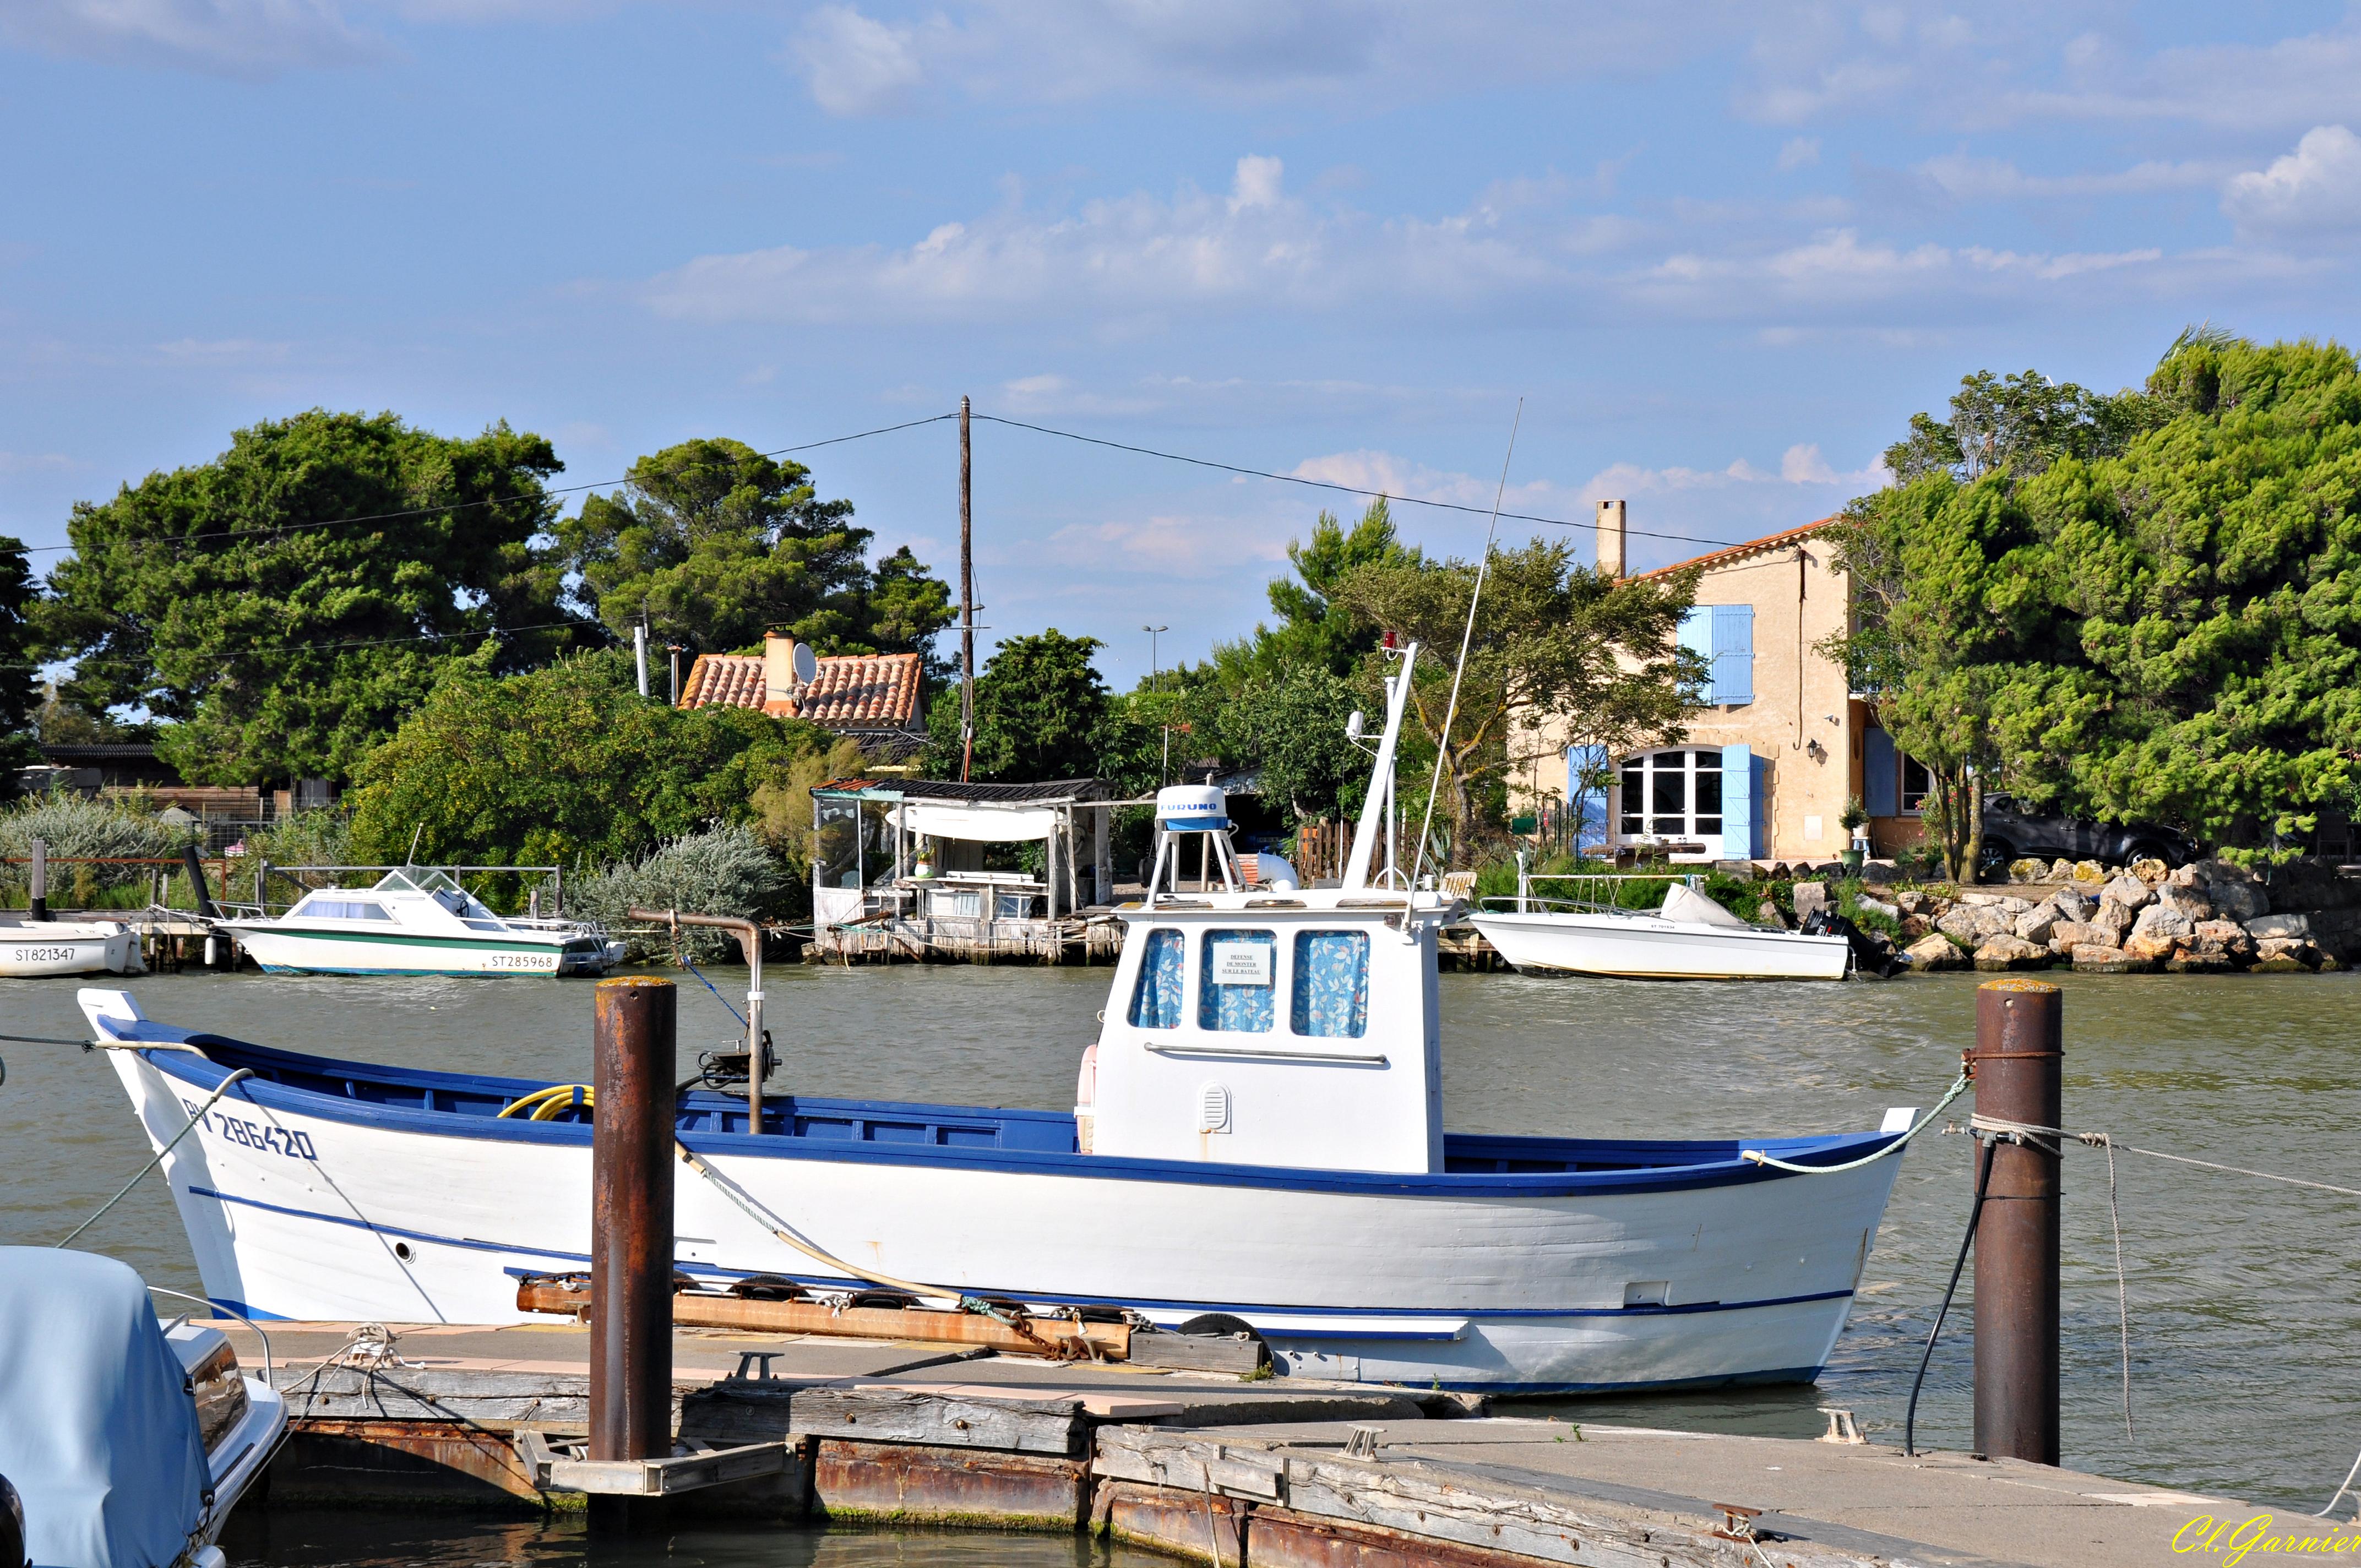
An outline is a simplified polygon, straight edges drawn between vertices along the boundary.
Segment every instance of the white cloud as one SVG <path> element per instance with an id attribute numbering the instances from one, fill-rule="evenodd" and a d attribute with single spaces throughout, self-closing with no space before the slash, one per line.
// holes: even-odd
<path id="1" fill-rule="evenodd" d="M 229 367 L 283 363 L 288 357 L 291 346 L 289 343 L 249 339 L 203 340 L 185 338 L 156 345 L 153 351 L 164 361 L 174 364 Z"/>
<path id="2" fill-rule="evenodd" d="M 2295 236 L 2348 234 L 2361 226 L 2361 139 L 2343 125 L 2317 126 L 2304 135 L 2293 151 L 2274 160 L 2266 170 L 2238 173 L 2224 188 L 2223 208 L 2243 233 Z"/>
<path id="3" fill-rule="evenodd" d="M 2148 194 L 2213 187 L 2235 167 L 2224 160 L 2146 161 L 2125 170 L 2093 174 L 2029 175 L 2007 160 L 1958 153 L 1938 157 L 1917 164 L 1912 171 L 1928 187 L 1955 201 L 2030 198 L 2076 199 L 2098 196 Z"/>
<path id="4" fill-rule="evenodd" d="M 2218 43 L 2167 49 L 2136 62 L 2104 47 L 2070 47 L 2064 57 L 2065 79 L 2056 87 L 1990 93 L 1977 117 L 1991 124 L 2015 124 L 2028 118 L 2142 122 L 2179 122 L 2232 131 L 2283 131 L 2352 118 L 2361 112 L 2361 35 L 2350 23 L 2340 28 L 2260 44 Z"/>
<path id="5" fill-rule="evenodd" d="M 839 115 L 893 113 L 925 105 L 950 112 L 970 101 L 1029 104 L 1117 95 L 1192 93 L 1232 101 L 1268 101 L 1322 93 L 1339 100 L 1371 86 L 1422 97 L 1516 82 L 1567 80 L 1647 72 L 1697 57 L 1742 29 L 1751 13 L 1729 0 L 1638 3 L 1611 7 L 1538 7 L 1510 0 L 1469 0 L 1446 7 L 1409 0 L 869 0 L 865 9 L 839 0 L 810 16 L 796 39 L 794 59 L 823 108 Z"/>
<path id="6" fill-rule="evenodd" d="M 0 8 L 0 41 L 52 53 L 112 62 L 170 67 L 247 79 L 271 77 L 288 70 L 329 68 L 377 62 L 391 56 L 391 47 L 384 38 L 350 22 L 335 0 L 7 0 Z"/>
<path id="7" fill-rule="evenodd" d="M 820 7 L 807 18 L 792 48 L 818 106 L 832 115 L 848 115 L 890 113 L 912 104 L 925 76 L 918 28 L 881 23 L 849 5 L 832 5 Z M 942 37 L 938 27 L 933 41 Z"/>
<path id="8" fill-rule="evenodd" d="M 0 451 L 0 474 L 71 471 L 79 466 L 73 459 L 63 454 L 54 453 L 34 454 Z"/>
<path id="9" fill-rule="evenodd" d="M 1817 164 L 1821 157 L 1821 143 L 1819 138 L 1799 137 L 1788 139 L 1783 146 L 1777 159 L 1777 166 L 1783 172 Z"/>
<path id="10" fill-rule="evenodd" d="M 1488 307 L 1505 297 L 1540 292 L 1566 279 L 1564 265 L 1523 236 L 1532 221 L 1471 213 L 1433 220 L 1402 218 L 1378 223 L 1339 210 L 1317 209 L 1285 192 L 1279 159 L 1242 157 L 1225 197 L 1185 186 L 1169 201 L 1142 193 L 1090 203 L 1071 216 L 1041 217 L 1014 205 L 972 220 L 941 223 L 912 247 L 807 249 L 793 247 L 700 258 L 653 280 L 648 298 L 660 313 L 689 319 L 829 322 L 1008 318 L 1093 308 L 1108 313 L 1102 329 L 1126 316 L 1161 322 L 1173 313 L 1220 307 L 1325 309 L 1348 301 L 1414 301 L 1423 313 Z"/>

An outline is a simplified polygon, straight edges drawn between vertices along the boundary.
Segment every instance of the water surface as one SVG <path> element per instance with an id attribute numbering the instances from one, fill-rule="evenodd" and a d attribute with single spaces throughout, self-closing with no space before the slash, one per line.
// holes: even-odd
<path id="1" fill-rule="evenodd" d="M 2321 1508 L 2360 1449 L 2361 1201 L 2119 1154 L 2117 1170 L 2131 1327 L 2134 1434 L 2124 1431 L 2105 1156 L 2077 1146 L 2067 1155 L 2063 1458 L 2078 1469 L 2307 1509 Z M 1973 976 L 1835 984 L 1684 984 L 1451 974 L 1444 978 L 1447 1120 L 1454 1129 L 1521 1134 L 1740 1136 L 1874 1127 L 1888 1105 L 1932 1103 L 1972 1036 Z M 2354 976 L 2066 976 L 2067 1121 L 2146 1147 L 2361 1186 L 2361 980 Z M 1105 994 L 1106 970 L 785 967 L 765 976 L 784 1085 L 803 1092 L 1065 1109 Z M 274 1046 L 361 1059 L 568 1079 L 589 1075 L 591 984 L 580 981 L 268 977 L 192 973 L 128 982 L 150 1016 Z M 1897 1439 L 1911 1373 L 1958 1245 L 1971 1193 L 1967 1139 L 1929 1135 L 1909 1154 L 1835 1362 L 1817 1387 L 1558 1402 L 1576 1418 L 1805 1437 L 1821 1430 L 1820 1405 L 1846 1405 L 1880 1438 Z M 0 1042 L 8 1077 L 0 1091 L 0 1242 L 49 1243 L 88 1216 L 148 1155 L 105 1063 L 73 1047 Z M 78 1243 L 126 1259 L 159 1285 L 200 1288 L 169 1196 L 152 1177 Z M 1965 1288 L 1919 1410 L 1921 1443 L 1962 1450 L 1971 1442 Z M 79 1037 L 74 981 L 0 981 L 0 1033 Z M 715 995 L 681 975 L 682 1070 L 736 1027 Z M 271 1547 L 272 1562 L 517 1562 L 569 1546 L 549 1541 L 457 1557 Z M 873 1538 L 864 1545 L 815 1531 L 792 1552 L 914 1563 L 942 1537 Z M 1010 1563 L 1072 1557 L 1063 1541 L 1005 1542 Z M 687 1555 L 721 1561 L 741 1549 L 717 1536 Z M 714 972 L 734 1002 L 743 970 Z"/>

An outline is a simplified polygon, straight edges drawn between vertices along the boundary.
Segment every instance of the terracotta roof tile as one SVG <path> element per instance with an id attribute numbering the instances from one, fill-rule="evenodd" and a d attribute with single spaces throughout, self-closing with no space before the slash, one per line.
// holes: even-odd
<path id="1" fill-rule="evenodd" d="M 919 725 L 920 661 L 917 653 L 830 656 L 817 659 L 818 674 L 798 694 L 797 715 L 827 728 L 841 729 L 915 729 Z M 692 665 L 679 703 L 682 707 L 725 706 L 763 709 L 765 697 L 764 659 L 760 655 L 701 654 Z"/>
<path id="2" fill-rule="evenodd" d="M 1830 517 L 1755 540 L 1742 543 L 1686 561 L 1636 575 L 1637 579 L 1652 578 L 1691 568 L 1713 569 L 1733 564 L 1751 555 L 1795 543 L 1839 521 L 1837 517 Z"/>

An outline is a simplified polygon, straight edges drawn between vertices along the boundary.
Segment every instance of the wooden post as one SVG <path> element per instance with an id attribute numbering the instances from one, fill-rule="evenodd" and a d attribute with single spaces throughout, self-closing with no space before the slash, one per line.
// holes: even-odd
<path id="1" fill-rule="evenodd" d="M 592 1292 L 595 1308 L 589 1365 L 590 1447 L 591 1460 L 661 1458 L 671 1455 L 671 1280 L 674 1247 L 674 1140 L 676 995 L 669 980 L 632 977 L 600 981 L 595 992 L 595 1094 L 593 1145 Z M 593 1530 L 632 1530 L 659 1522 L 640 1499 L 593 1497 L 590 1516 Z"/>
<path id="2" fill-rule="evenodd" d="M 1993 1162 L 1975 1245 L 1974 1342 L 1974 1442 L 1977 1453 L 2054 1466 L 2059 1463 L 2060 1156 L 2053 1139 L 1977 1140 L 1977 1178 L 1983 1180 L 1982 1161 Z M 1977 1110 L 1983 1116 L 2042 1127 L 2062 1126 L 2062 992 L 2054 983 L 2014 978 L 1990 981 L 1979 988 L 1974 1071 Z"/>
<path id="3" fill-rule="evenodd" d="M 975 666 L 974 658 L 971 507 L 972 471 L 969 398 L 962 394 L 959 418 L 960 438 L 959 491 L 960 537 L 962 748 L 961 780 L 966 783 L 971 777 L 973 748 Z"/>

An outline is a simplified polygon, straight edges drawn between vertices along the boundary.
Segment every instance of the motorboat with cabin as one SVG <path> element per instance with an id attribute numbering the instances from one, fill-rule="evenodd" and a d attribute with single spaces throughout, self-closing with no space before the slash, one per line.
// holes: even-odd
<path id="1" fill-rule="evenodd" d="M 1704 893 L 1692 877 L 1669 882 L 1659 909 L 1628 910 L 1609 903 L 1538 897 L 1531 891 L 1534 878 L 1521 868 L 1517 897 L 1471 913 L 1469 921 L 1518 971 L 1645 979 L 1841 981 L 1853 970 L 1855 955 L 1852 938 L 1842 932 L 1794 931 L 1754 925 L 1733 914 Z"/>
<path id="2" fill-rule="evenodd" d="M 766 1275 L 825 1301 L 892 1279 L 1052 1313 L 1115 1307 L 1174 1328 L 1207 1315 L 1241 1320 L 1267 1343 L 1280 1374 L 1511 1391 L 1576 1391 L 1811 1380 L 1829 1358 L 1888 1201 L 1910 1113 L 1892 1110 L 1874 1130 L 1749 1139 L 1617 1139 L 1455 1134 L 1444 1129 L 1437 933 L 1463 911 L 1449 893 L 1371 884 L 1370 872 L 1415 647 L 1390 685 L 1385 740 L 1342 887 L 1242 886 L 1220 791 L 1201 786 L 1159 795 L 1156 867 L 1144 898 L 1118 909 L 1126 938 L 1071 1113 L 689 1089 L 676 1100 L 675 1139 L 697 1160 L 675 1185 L 675 1268 L 716 1289 Z M 82 1008 L 152 1141 L 161 1149 L 233 1073 L 247 1072 L 162 1163 L 210 1295 L 253 1316 L 483 1323 L 521 1321 L 517 1276 L 581 1269 L 590 1257 L 592 1105 L 565 1084 L 342 1061 L 254 1045 L 145 1016 L 127 992 L 84 989 Z M 1215 859 L 1219 888 L 1176 891 L 1173 870 L 1201 842 Z"/>
<path id="3" fill-rule="evenodd" d="M 279 973 L 443 975 L 598 975 L 623 960 L 626 945 L 584 921 L 497 916 L 445 872 L 412 866 L 391 871 L 369 889 L 313 889 L 282 915 L 221 920 L 216 927 L 231 933 L 266 971 Z"/>
<path id="4" fill-rule="evenodd" d="M 267 1352 L 263 1377 L 248 1376 L 221 1329 L 183 1313 L 160 1322 L 148 1287 L 127 1265 L 97 1255 L 49 1247 L 0 1247 L 0 1474 L 14 1489 L 23 1515 L 25 1562 L 46 1568 L 222 1568 L 224 1555 L 213 1543 L 236 1504 L 266 1469 L 289 1429 L 286 1401 L 272 1387 Z"/>

